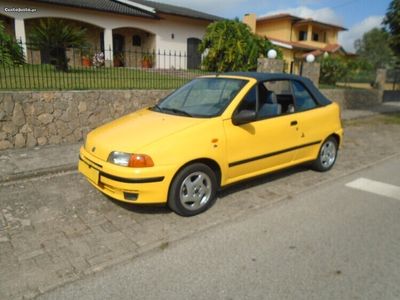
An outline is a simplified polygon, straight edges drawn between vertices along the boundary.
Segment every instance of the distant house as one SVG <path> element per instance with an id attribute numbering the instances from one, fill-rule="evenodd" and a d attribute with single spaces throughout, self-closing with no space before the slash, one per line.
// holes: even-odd
<path id="1" fill-rule="evenodd" d="M 40 55 L 29 50 L 29 46 L 25 46 L 30 29 L 42 18 L 62 18 L 73 24 L 87 28 L 87 37 L 93 48 L 105 53 L 106 61 L 111 62 L 116 54 L 120 54 L 141 49 L 147 51 L 157 51 L 183 56 L 188 59 L 182 64 L 182 58 L 178 62 L 169 56 L 159 55 L 155 62 L 155 67 L 162 68 L 195 68 L 199 66 L 201 58 L 197 50 L 198 45 L 204 34 L 207 26 L 212 22 L 221 19 L 220 17 L 187 8 L 144 0 L 1 0 L 0 5 L 0 19 L 5 23 L 7 32 L 15 36 L 17 40 L 22 42 L 28 60 L 37 60 Z M 134 66 L 137 62 L 128 62 Z"/>
<path id="2" fill-rule="evenodd" d="M 300 66 L 301 61 L 310 53 L 315 56 L 326 55 L 346 55 L 345 51 L 338 42 L 338 33 L 347 29 L 340 26 L 322 22 L 309 18 L 306 19 L 288 14 L 280 14 L 261 17 L 257 18 L 255 14 L 246 14 L 242 21 L 249 26 L 253 32 L 261 36 L 267 37 L 271 42 L 282 50 L 286 66 L 286 72 L 297 72 Z"/>

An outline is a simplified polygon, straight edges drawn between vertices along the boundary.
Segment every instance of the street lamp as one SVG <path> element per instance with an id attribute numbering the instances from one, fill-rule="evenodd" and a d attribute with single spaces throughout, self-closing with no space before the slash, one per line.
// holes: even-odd
<path id="1" fill-rule="evenodd" d="M 277 51 L 273 49 L 270 49 L 267 54 L 268 58 L 271 59 L 275 59 L 277 56 Z"/>
<path id="2" fill-rule="evenodd" d="M 315 61 L 315 56 L 312 54 L 308 54 L 306 57 L 306 61 L 309 63 L 311 63 Z"/>

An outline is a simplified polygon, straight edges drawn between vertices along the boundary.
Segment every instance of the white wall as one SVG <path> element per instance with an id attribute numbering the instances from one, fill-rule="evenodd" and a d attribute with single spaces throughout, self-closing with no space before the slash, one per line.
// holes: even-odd
<path id="1" fill-rule="evenodd" d="M 206 28 L 210 22 L 187 18 L 168 15 L 161 15 L 161 20 L 158 20 L 128 16 L 91 10 L 74 8 L 22 1 L 18 1 L 2 0 L 0 4 L 0 13 L 14 19 L 26 19 L 48 17 L 53 17 L 76 20 L 92 24 L 107 30 L 123 27 L 127 27 L 138 28 L 149 32 L 155 34 L 156 38 L 156 43 L 155 50 L 165 51 L 169 54 L 169 51 L 185 54 L 187 50 L 187 39 L 191 37 L 202 39 Z M 163 67 L 186 68 L 186 60 L 183 65 L 176 62 L 172 59 L 160 59 L 157 63 L 157 67 Z M 35 9 L 35 12 L 7 12 L 5 8 L 26 8 Z M 172 38 L 171 34 L 174 34 L 174 38 Z"/>

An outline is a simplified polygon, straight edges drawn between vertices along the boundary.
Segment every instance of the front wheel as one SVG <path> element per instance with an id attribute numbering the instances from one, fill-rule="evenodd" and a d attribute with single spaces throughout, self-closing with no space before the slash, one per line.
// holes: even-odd
<path id="1" fill-rule="evenodd" d="M 201 163 L 195 163 L 185 167 L 181 170 L 178 173 L 173 180 L 169 193 L 168 200 L 168 204 L 171 210 L 182 216 L 193 216 L 205 211 L 213 205 L 216 199 L 217 181 L 215 173 L 208 166 Z"/>
<path id="2" fill-rule="evenodd" d="M 316 170 L 322 172 L 330 170 L 332 168 L 336 161 L 338 149 L 338 144 L 337 140 L 333 137 L 332 136 L 325 140 L 321 146 L 317 159 L 313 162 L 312 167 Z"/>

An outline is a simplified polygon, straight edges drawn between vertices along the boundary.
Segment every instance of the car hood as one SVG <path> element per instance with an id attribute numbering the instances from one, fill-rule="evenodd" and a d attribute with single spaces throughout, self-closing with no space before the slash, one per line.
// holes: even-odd
<path id="1" fill-rule="evenodd" d="M 89 133 L 86 139 L 85 145 L 85 149 L 93 155 L 100 159 L 106 161 L 111 151 L 118 151 L 130 153 L 140 153 L 140 149 L 161 139 L 195 125 L 204 121 L 204 119 L 188 117 L 177 115 L 173 115 L 152 111 L 148 109 L 144 109 L 130 114 L 99 127 Z"/>

